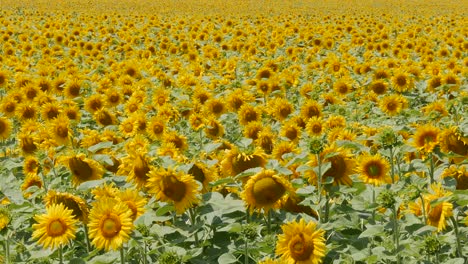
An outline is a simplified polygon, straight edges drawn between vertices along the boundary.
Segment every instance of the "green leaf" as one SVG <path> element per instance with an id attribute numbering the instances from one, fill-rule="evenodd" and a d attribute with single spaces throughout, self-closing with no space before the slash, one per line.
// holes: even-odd
<path id="1" fill-rule="evenodd" d="M 86 264 L 86 262 L 82 259 L 78 258 L 74 258 L 70 260 L 69 263 L 70 264 Z"/>
<path id="2" fill-rule="evenodd" d="M 93 153 L 97 153 L 96 152 L 102 149 L 109 148 L 113 145 L 113 142 L 111 141 L 104 141 L 106 142 L 101 142 L 88 148 L 88 152 L 89 151 Z"/>
<path id="3" fill-rule="evenodd" d="M 220 264 L 224 264 L 233 263 L 237 262 L 237 259 L 233 254 L 229 253 L 223 253 L 218 259 L 218 263 Z"/>
<path id="4" fill-rule="evenodd" d="M 171 212 L 175 211 L 175 209 L 173 205 L 171 204 L 167 204 L 161 207 L 156 210 L 156 215 L 159 216 L 163 216 L 168 213 Z"/>
<path id="5" fill-rule="evenodd" d="M 366 225 L 367 229 L 363 231 L 359 237 L 359 238 L 368 237 L 373 237 L 384 234 L 384 227 L 380 225 Z"/>
<path id="6" fill-rule="evenodd" d="M 204 145 L 204 150 L 206 154 L 210 154 L 211 153 L 222 145 L 222 143 L 218 143 L 220 142 L 216 143 L 211 143 Z"/>
<path id="7" fill-rule="evenodd" d="M 102 184 L 108 180 L 106 179 L 98 179 L 100 180 L 95 180 L 83 182 L 83 183 L 79 185 L 77 189 L 83 191 L 87 190 L 92 189 Z"/>
<path id="8" fill-rule="evenodd" d="M 455 259 L 450 259 L 443 262 L 446 264 L 464 264 L 465 262 L 466 261 L 462 258 L 453 258 Z"/>

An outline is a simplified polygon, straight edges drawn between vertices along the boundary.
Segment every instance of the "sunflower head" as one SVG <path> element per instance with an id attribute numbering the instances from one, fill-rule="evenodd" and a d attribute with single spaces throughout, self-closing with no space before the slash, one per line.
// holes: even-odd
<path id="1" fill-rule="evenodd" d="M 389 169 L 389 165 L 387 160 L 382 157 L 378 154 L 373 156 L 368 154 L 361 156 L 359 161 L 357 170 L 364 182 L 375 185 L 379 185 L 387 183 L 392 183 L 388 173 Z"/>
<path id="2" fill-rule="evenodd" d="M 97 249 L 104 249 L 107 251 L 112 250 L 116 250 L 122 247 L 123 243 L 129 240 L 130 234 L 133 229 L 132 210 L 131 211 L 125 202 L 106 197 L 98 200 L 94 203 L 90 212 L 88 225 L 91 242 Z"/>
<path id="3" fill-rule="evenodd" d="M 414 139 L 413 144 L 417 149 L 423 153 L 427 153 L 432 152 L 439 142 L 439 139 L 440 129 L 430 124 L 425 124 L 427 125 L 422 125 L 418 127 L 415 134 L 414 133 L 413 141 Z"/>
<path id="4" fill-rule="evenodd" d="M 251 213 L 255 210 L 260 211 L 262 208 L 266 214 L 271 209 L 276 209 L 280 207 L 283 201 L 287 198 L 287 194 L 293 192 L 291 184 L 280 176 L 276 175 L 275 171 L 269 170 L 263 170 L 252 177 L 248 180 L 241 195 Z"/>
<path id="5" fill-rule="evenodd" d="M 81 154 L 72 155 L 63 159 L 66 161 L 69 168 L 72 174 L 72 181 L 75 186 L 87 181 L 96 180 L 102 178 L 104 171 L 100 164 L 96 161 L 92 159 L 86 158 L 85 154 L 79 153 Z"/>
<path id="6" fill-rule="evenodd" d="M 86 223 L 88 215 L 88 207 L 86 201 L 82 198 L 73 194 L 65 192 L 58 192 L 54 190 L 49 190 L 47 194 L 44 198 L 44 203 L 45 201 L 46 206 L 51 206 L 55 204 L 62 204 L 68 209 L 72 211 L 72 216 L 76 219 Z"/>
<path id="7" fill-rule="evenodd" d="M 325 230 L 317 229 L 315 222 L 310 222 L 306 223 L 303 218 L 298 222 L 296 221 L 288 222 L 282 225 L 283 234 L 278 235 L 278 239 L 275 252 L 276 254 L 281 256 L 281 258 L 289 263 L 309 263 L 318 264 L 322 263 L 326 248 L 324 234 L 325 236 Z"/>
<path id="8" fill-rule="evenodd" d="M 460 131 L 458 127 L 453 126 L 443 130 L 439 135 L 439 139 L 440 147 L 442 152 L 447 153 L 453 152 L 455 154 L 460 157 L 454 157 L 450 159 L 456 163 L 459 163 L 468 157 L 468 137 L 464 136 Z"/>
<path id="9" fill-rule="evenodd" d="M 155 194 L 157 200 L 173 203 L 177 214 L 181 214 L 191 207 L 199 201 L 198 194 L 198 185 L 193 176 L 189 174 L 185 174 L 181 172 L 177 172 L 171 169 L 168 170 L 161 168 L 159 170 L 150 170 L 150 177 L 147 184 L 150 193 Z"/>
<path id="10" fill-rule="evenodd" d="M 36 220 L 37 224 L 32 225 L 33 230 L 32 239 L 38 239 L 38 243 L 43 245 L 44 248 L 51 248 L 53 249 L 66 244 L 71 240 L 75 238 L 77 220 L 73 216 L 73 211 L 68 209 L 62 204 L 54 204 L 47 207 L 47 214 L 35 215 L 34 219 Z"/>

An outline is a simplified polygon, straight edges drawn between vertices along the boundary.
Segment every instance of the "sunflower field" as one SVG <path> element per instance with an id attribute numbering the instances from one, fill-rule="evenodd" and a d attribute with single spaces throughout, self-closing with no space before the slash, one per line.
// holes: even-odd
<path id="1" fill-rule="evenodd" d="M 461 0 L 320 0 L 185 0 L 67 0 L 1 0 L 0 17 L 0 263 L 104 263 L 219 264 L 422 263 L 468 264 L 468 2 Z"/>

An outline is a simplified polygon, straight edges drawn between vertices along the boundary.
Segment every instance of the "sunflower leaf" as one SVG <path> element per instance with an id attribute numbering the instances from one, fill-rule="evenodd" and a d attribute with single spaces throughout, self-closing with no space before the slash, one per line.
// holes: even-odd
<path id="1" fill-rule="evenodd" d="M 96 152 L 102 149 L 109 148 L 113 145 L 113 142 L 111 141 L 104 141 L 106 142 L 101 142 L 92 146 L 88 148 L 88 152 L 89 151 L 93 153 L 97 153 Z"/>
<path id="2" fill-rule="evenodd" d="M 229 253 L 223 253 L 218 259 L 218 263 L 222 264 L 235 263 L 237 262 L 237 259 L 233 254 Z"/>

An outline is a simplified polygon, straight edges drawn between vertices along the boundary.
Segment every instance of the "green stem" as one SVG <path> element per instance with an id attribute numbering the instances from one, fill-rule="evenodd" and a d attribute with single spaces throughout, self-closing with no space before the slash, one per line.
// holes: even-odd
<path id="1" fill-rule="evenodd" d="M 270 234 L 271 234 L 271 210 L 268 210 L 267 217 L 267 233 Z"/>
<path id="2" fill-rule="evenodd" d="M 458 225 L 457 221 L 454 216 L 452 216 L 450 217 L 453 223 L 455 233 L 456 237 L 457 249 L 457 256 L 461 258 L 463 257 L 461 244 L 460 239 L 459 231 L 458 229 Z"/>
<path id="3" fill-rule="evenodd" d="M 5 242 L 5 264 L 9 264 L 10 262 L 9 246 L 9 236 L 7 235 Z"/>
<path id="4" fill-rule="evenodd" d="M 200 146 L 200 151 L 202 151 L 204 147 L 203 138 L 204 140 L 203 135 L 203 129 L 200 128 L 199 130 Z"/>
<path id="5" fill-rule="evenodd" d="M 430 172 L 429 170 L 430 178 L 430 183 L 428 187 L 430 187 L 430 186 L 434 181 L 434 170 L 435 164 L 434 166 L 433 153 L 431 152 L 429 153 L 430 165 Z"/>
<path id="6" fill-rule="evenodd" d="M 391 174 L 392 184 L 396 183 L 395 182 L 395 175 L 394 160 L 393 161 L 394 157 L 393 149 L 391 146 L 390 151 L 390 158 L 391 170 Z"/>
<path id="7" fill-rule="evenodd" d="M 394 235 L 395 251 L 397 259 L 397 263 L 400 264 L 401 262 L 398 250 L 399 250 L 399 230 L 398 221 L 397 210 L 395 206 L 394 205 L 392 209 L 393 213 L 393 223 L 394 229 L 393 231 Z"/>
<path id="8" fill-rule="evenodd" d="M 375 193 L 375 186 L 373 186 L 372 191 L 372 202 L 373 206 L 374 206 L 376 202 L 374 201 L 376 200 Z M 372 221 L 374 225 L 375 223 L 375 216 L 376 210 L 375 207 L 372 211 Z"/>
<path id="9" fill-rule="evenodd" d="M 422 208 L 423 220 L 423 224 L 426 224 L 427 223 L 426 214 L 425 203 L 423 198 L 421 194 L 419 196 L 421 200 Z"/>
<path id="10" fill-rule="evenodd" d="M 244 264 L 248 264 L 249 263 L 248 248 L 248 239 L 245 237 L 244 236 L 245 244 L 244 243 L 245 248 L 244 250 L 245 250 L 244 260 Z"/>
<path id="11" fill-rule="evenodd" d="M 320 204 L 322 197 L 322 181 L 321 164 L 320 153 L 316 154 L 317 158 L 318 168 L 318 185 L 319 201 L 318 203 Z"/>
<path id="12" fill-rule="evenodd" d="M 246 223 L 249 223 L 250 222 L 250 218 L 249 209 L 247 206 L 246 213 Z"/>
<path id="13" fill-rule="evenodd" d="M 63 247 L 61 244 L 59 247 L 59 263 L 62 264 L 63 264 Z"/>
<path id="14" fill-rule="evenodd" d="M 326 198 L 325 209 L 324 221 L 325 223 L 328 222 L 329 214 L 329 198 L 327 194 Z"/>
<path id="15" fill-rule="evenodd" d="M 148 242 L 144 241 L 144 246 L 143 244 L 144 248 L 143 260 L 143 264 L 147 264 L 147 243 Z"/>
<path id="16" fill-rule="evenodd" d="M 86 244 L 88 254 L 90 251 L 91 253 L 91 249 L 90 240 L 88 234 L 88 229 L 86 224 L 84 222 L 83 224 L 84 228 L 84 232 Z"/>
<path id="17" fill-rule="evenodd" d="M 190 208 L 189 210 L 189 214 L 191 221 L 192 226 L 196 227 L 196 215 L 195 208 Z M 196 229 L 194 235 L 196 245 L 199 245 L 198 231 Z"/>
<path id="18" fill-rule="evenodd" d="M 122 244 L 122 247 L 120 249 L 120 254 L 121 264 L 125 264 L 125 256 L 124 247 Z"/>

